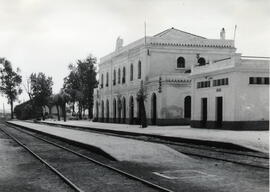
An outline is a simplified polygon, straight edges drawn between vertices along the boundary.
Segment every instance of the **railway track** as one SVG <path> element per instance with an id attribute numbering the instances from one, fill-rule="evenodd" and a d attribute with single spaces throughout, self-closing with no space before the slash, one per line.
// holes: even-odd
<path id="1" fill-rule="evenodd" d="M 45 165 L 56 174 L 75 191 L 81 192 L 86 191 L 157 191 L 172 192 L 173 190 L 166 188 L 152 182 L 136 176 L 118 168 L 116 168 L 110 165 L 74 150 L 55 142 L 43 138 L 20 128 L 13 126 L 2 124 L 1 131 L 7 135 Z M 68 164 L 66 164 L 72 160 L 72 167 Z M 79 174 L 74 175 L 74 172 L 83 174 Z"/>
<path id="2" fill-rule="evenodd" d="M 85 128 L 76 127 L 72 127 L 58 126 L 71 129 L 79 130 L 96 133 L 107 135 L 120 137 L 139 140 L 147 142 L 161 143 L 167 145 L 184 154 L 198 158 L 204 158 L 221 161 L 238 164 L 240 165 L 258 168 L 265 169 L 269 169 L 269 155 L 260 152 L 244 149 L 243 150 L 237 149 L 224 149 L 216 147 L 200 145 L 188 143 L 177 142 L 149 136 L 141 136 L 122 134 L 113 133 L 105 132 L 101 132 Z M 45 124 L 48 125 L 50 124 Z"/>

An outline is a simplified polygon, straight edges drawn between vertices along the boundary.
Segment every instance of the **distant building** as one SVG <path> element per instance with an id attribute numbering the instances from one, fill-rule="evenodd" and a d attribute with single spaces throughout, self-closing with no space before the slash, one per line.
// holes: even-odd
<path id="1" fill-rule="evenodd" d="M 125 46 L 124 47 L 122 38 L 117 39 L 115 51 L 106 56 L 102 57 L 99 64 L 99 86 L 94 92 L 94 115 L 97 120 L 103 122 L 128 123 L 133 124 L 137 123 L 139 108 L 136 97 L 138 91 L 142 86 L 146 91 L 147 97 L 145 105 L 148 123 L 154 125 L 179 125 L 190 124 L 197 127 L 202 127 L 201 104 L 200 96 L 202 90 L 209 90 L 208 94 L 210 94 L 218 88 L 221 88 L 221 93 L 225 90 L 218 86 L 213 87 L 212 82 L 210 82 L 211 89 L 200 89 L 195 86 L 209 86 L 208 83 L 197 83 L 201 81 L 209 81 L 207 69 L 211 71 L 214 66 L 216 71 L 210 74 L 209 78 L 215 80 L 220 76 L 219 65 L 230 61 L 235 60 L 234 66 L 242 63 L 243 66 L 249 62 L 241 59 L 240 55 L 235 53 L 234 40 L 225 40 L 225 31 L 223 28 L 220 34 L 220 39 L 209 39 L 176 29 L 171 28 L 151 37 L 147 36 Z M 217 126 L 210 126 L 210 120 L 214 121 L 212 112 L 208 111 L 207 123 L 202 126 L 215 128 Z M 262 65 L 268 68 L 269 62 L 265 61 L 257 61 L 265 63 Z M 264 85 L 264 90 L 258 94 L 263 94 L 268 87 Z M 239 114 L 234 114 L 239 116 L 244 115 L 239 108 Z M 269 120 L 264 114 L 263 121 Z M 223 113 L 227 106 L 223 104 Z M 226 118 L 222 116 L 222 122 L 227 120 Z M 226 67 L 220 70 L 226 72 Z M 261 102 L 265 102 L 266 96 L 263 99 Z M 215 81 L 218 85 L 221 81 Z M 207 105 L 211 105 L 209 99 Z M 252 62 L 248 66 L 253 66 Z M 225 76 L 223 81 L 227 81 Z M 269 77 L 264 74 L 263 77 Z M 229 79 L 230 84 L 232 80 Z M 253 75 L 255 77 L 261 77 Z"/>

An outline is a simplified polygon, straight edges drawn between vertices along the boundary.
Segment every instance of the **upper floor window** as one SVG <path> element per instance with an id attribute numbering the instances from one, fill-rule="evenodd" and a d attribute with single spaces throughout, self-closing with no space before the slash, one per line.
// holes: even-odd
<path id="1" fill-rule="evenodd" d="M 222 78 L 224 79 L 219 79 L 213 80 L 213 86 L 217 86 L 228 85 L 229 83 L 229 82 L 228 78 Z"/>
<path id="2" fill-rule="evenodd" d="M 177 60 L 177 68 L 185 68 L 185 59 L 183 57 L 179 57 Z"/>
<path id="3" fill-rule="evenodd" d="M 131 64 L 130 67 L 130 81 L 133 81 L 133 64 Z"/>
<path id="4" fill-rule="evenodd" d="M 101 76 L 101 83 L 100 87 L 103 88 L 103 73 Z"/>
<path id="5" fill-rule="evenodd" d="M 109 73 L 107 71 L 106 76 L 106 87 L 108 87 L 109 83 Z"/>
<path id="6" fill-rule="evenodd" d="M 141 77 L 141 61 L 139 61 L 138 64 L 138 79 L 142 78 Z"/>
<path id="7" fill-rule="evenodd" d="M 122 84 L 126 83 L 125 82 L 125 78 L 126 72 L 125 67 L 123 67 L 123 71 L 122 80 Z"/>
<path id="8" fill-rule="evenodd" d="M 118 84 L 122 83 L 121 82 L 121 71 L 119 67 L 118 72 Z"/>
<path id="9" fill-rule="evenodd" d="M 206 62 L 204 58 L 202 57 L 201 56 L 198 60 L 199 67 L 200 66 L 202 66 L 206 64 Z"/>
<path id="10" fill-rule="evenodd" d="M 269 82 L 269 77 L 249 77 L 249 84 L 267 84 L 268 86 Z"/>
<path id="11" fill-rule="evenodd" d="M 113 77 L 113 85 L 116 85 L 116 70 L 114 68 Z"/>
<path id="12" fill-rule="evenodd" d="M 210 87 L 210 81 L 200 81 L 202 82 L 197 82 L 197 88 L 203 88 Z"/>

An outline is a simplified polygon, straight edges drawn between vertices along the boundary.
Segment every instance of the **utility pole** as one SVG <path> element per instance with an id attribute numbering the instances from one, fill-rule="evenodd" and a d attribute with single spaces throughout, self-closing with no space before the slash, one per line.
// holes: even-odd
<path id="1" fill-rule="evenodd" d="M 144 23 L 144 40 L 145 42 L 144 42 L 146 46 L 146 21 Z"/>
<path id="2" fill-rule="evenodd" d="M 3 116 L 5 119 L 5 107 L 3 102 Z"/>
<path id="3" fill-rule="evenodd" d="M 235 24 L 234 33 L 234 40 L 235 42 L 236 34 L 237 24 L 236 26 Z"/>

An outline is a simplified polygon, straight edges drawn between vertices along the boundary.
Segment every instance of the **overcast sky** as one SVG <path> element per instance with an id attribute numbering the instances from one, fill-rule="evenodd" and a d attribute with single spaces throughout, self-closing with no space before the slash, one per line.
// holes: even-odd
<path id="1" fill-rule="evenodd" d="M 225 27 L 226 33 L 226 38 L 232 39 L 233 35 L 234 25 L 237 24 L 236 43 L 237 51 L 243 53 L 243 55 L 270 56 L 270 0 L 264 0 L 160 0 L 0 0 L 0 57 L 4 57 L 11 61 L 14 67 L 20 67 L 22 75 L 24 79 L 33 72 L 43 72 L 47 75 L 53 77 L 54 84 L 53 91 L 58 92 L 63 83 L 63 79 L 68 73 L 67 65 L 71 63 L 75 63 L 76 59 L 83 59 L 91 53 L 99 59 L 101 57 L 113 51 L 117 37 L 121 36 L 126 44 L 136 40 L 144 36 L 144 20 L 147 24 L 147 35 L 153 35 L 167 29 L 172 27 L 209 38 L 219 38 L 220 28 Z M 2 103 L 6 102 L 4 98 L 0 96 L 0 109 L 2 109 Z M 27 98 L 25 94 L 19 98 L 22 101 Z"/>

